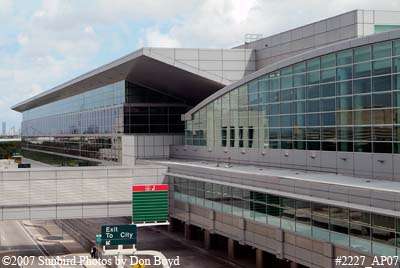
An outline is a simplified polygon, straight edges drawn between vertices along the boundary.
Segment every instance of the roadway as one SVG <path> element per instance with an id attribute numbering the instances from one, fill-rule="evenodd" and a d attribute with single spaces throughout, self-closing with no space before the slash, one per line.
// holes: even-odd
<path id="1" fill-rule="evenodd" d="M 35 256 L 34 262 L 23 266 L 23 268 L 83 268 L 83 266 L 77 265 L 39 265 L 39 256 L 43 256 L 47 259 L 55 259 L 57 255 L 62 258 L 71 258 L 71 256 L 88 256 L 87 250 L 83 249 L 81 245 L 64 232 L 52 221 L 37 221 L 29 222 L 5 221 L 0 223 L 0 259 L 3 251 L 7 251 L 7 256 Z M 188 244 L 183 240 L 168 236 L 164 232 L 160 232 L 157 228 L 139 228 L 137 250 L 155 250 L 163 252 L 167 257 L 173 259 L 180 256 L 180 265 L 172 267 L 193 268 L 201 267 L 218 268 L 230 268 L 239 267 L 216 256 L 204 250 L 200 250 Z M 94 240 L 95 235 L 99 233 L 102 225 L 109 224 L 130 224 L 130 219 L 125 217 L 123 218 L 106 218 L 79 220 L 65 220 L 72 226 L 82 235 L 90 238 Z M 42 239 L 51 236 L 60 236 L 64 236 L 64 243 L 44 242 L 39 242 L 38 238 Z M 0 268 L 21 268 L 17 266 L 5 266 L 0 263 Z M 97 265 L 94 266 L 90 265 L 89 268 L 104 268 L 103 266 Z M 159 267 L 154 265 L 147 265 L 146 268 Z M 144 256 L 139 256 L 139 258 L 144 258 Z"/>
<path id="2" fill-rule="evenodd" d="M 64 266 L 58 265 L 43 265 L 40 261 L 39 256 L 41 256 L 42 260 L 49 259 L 55 259 L 55 256 L 64 256 L 70 254 L 63 245 L 59 243 L 42 243 L 37 240 L 38 237 L 41 237 L 46 234 L 45 229 L 32 226 L 25 226 L 22 222 L 14 221 L 6 221 L 4 222 L 0 222 L 0 252 L 7 251 L 4 255 L 0 254 L 2 256 L 28 256 L 31 258 L 24 258 L 28 264 L 19 266 L 11 265 L 5 265 L 0 262 L 0 268 L 17 268 L 22 266 L 24 268 L 65 268 Z M 77 268 L 83 268 L 79 265 L 74 266 L 72 265 L 65 266 L 66 267 Z"/>
<path id="3" fill-rule="evenodd" d="M 210 254 L 210 252 L 199 248 L 199 243 L 195 246 L 182 238 L 174 235 L 169 235 L 159 230 L 167 228 L 138 227 L 137 232 L 137 239 L 136 250 L 154 250 L 162 252 L 168 259 L 175 259 L 179 256 L 179 266 L 173 264 L 172 268 L 201 268 L 205 267 L 210 268 L 229 268 L 250 267 L 238 265 L 219 257 L 215 254 Z M 90 239 L 94 242 L 96 234 L 101 234 L 101 225 L 120 224 L 131 224 L 131 218 L 127 217 L 119 217 L 117 218 L 103 218 L 81 219 L 76 219 L 62 220 L 75 230 L 79 230 L 80 236 Z M 146 268 L 160 267 L 153 264 L 151 265 L 146 265 Z M 147 259 L 143 256 L 137 256 L 141 258 Z"/>

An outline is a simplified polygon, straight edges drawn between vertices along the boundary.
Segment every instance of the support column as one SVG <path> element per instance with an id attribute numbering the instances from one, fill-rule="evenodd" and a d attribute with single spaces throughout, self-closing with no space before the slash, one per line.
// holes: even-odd
<path id="1" fill-rule="evenodd" d="M 169 232 L 173 232 L 174 230 L 174 219 L 171 217 L 169 217 L 168 220 L 169 221 L 168 230 Z"/>
<path id="2" fill-rule="evenodd" d="M 263 250 L 256 248 L 256 268 L 263 268 L 264 266 L 264 254 Z"/>
<path id="3" fill-rule="evenodd" d="M 335 266 L 334 263 L 334 247 L 332 244 L 328 243 L 324 243 L 323 248 L 323 254 L 326 259 L 325 264 L 326 262 L 325 267 L 328 268 L 332 268 Z"/>
<path id="4" fill-rule="evenodd" d="M 298 264 L 295 262 L 291 261 L 290 264 L 290 268 L 298 268 Z"/>
<path id="5" fill-rule="evenodd" d="M 184 236 L 186 240 L 190 240 L 191 238 L 191 227 L 190 229 L 191 225 L 186 223 L 184 225 Z"/>
<path id="6" fill-rule="evenodd" d="M 236 241 L 230 238 L 228 238 L 228 257 L 232 259 L 235 259 L 236 257 Z"/>
<path id="7" fill-rule="evenodd" d="M 211 249 L 213 246 L 213 235 L 211 234 L 209 230 L 204 230 L 204 248 L 207 250 Z"/>

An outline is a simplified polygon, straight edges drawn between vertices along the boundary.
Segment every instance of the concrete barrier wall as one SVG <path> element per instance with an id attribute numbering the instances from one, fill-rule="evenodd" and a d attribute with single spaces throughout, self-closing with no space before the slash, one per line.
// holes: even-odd
<path id="1" fill-rule="evenodd" d="M 312 171 L 335 173 L 357 177 L 370 178 L 400 182 L 400 154 L 371 153 L 348 152 L 332 151 L 319 151 L 287 149 L 240 148 L 209 147 L 205 146 L 194 146 L 186 145 L 184 146 L 171 146 L 170 150 L 171 158 L 190 159 L 209 161 L 227 161 L 229 158 L 231 163 L 236 163 L 254 165 Z"/>

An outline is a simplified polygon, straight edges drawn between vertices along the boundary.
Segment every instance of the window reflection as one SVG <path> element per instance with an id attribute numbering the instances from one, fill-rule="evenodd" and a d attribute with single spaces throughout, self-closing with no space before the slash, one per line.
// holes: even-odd
<path id="1" fill-rule="evenodd" d="M 203 204 L 201 200 L 191 199 L 190 194 L 198 198 L 204 198 L 204 205 L 215 210 L 245 218 L 248 220 L 271 225 L 320 240 L 329 241 L 335 244 L 355 249 L 359 251 L 381 255 L 385 253 L 395 252 L 395 247 L 400 245 L 400 236 L 395 234 L 400 231 L 400 220 L 390 216 L 376 214 L 372 212 L 346 208 L 320 203 L 274 195 L 211 183 L 196 182 L 196 181 L 173 177 L 174 185 L 174 198 L 186 202 L 190 202 L 194 204 Z M 197 191 L 190 191 L 197 186 Z M 202 193 L 205 188 L 205 194 Z"/>
<path id="2" fill-rule="evenodd" d="M 264 147 L 266 143 L 272 149 L 307 149 L 332 151 L 361 152 L 391 152 L 398 153 L 398 143 L 392 143 L 397 139 L 387 126 L 400 123 L 400 112 L 391 108 L 400 106 L 400 80 L 399 69 L 400 63 L 398 51 L 399 39 L 345 50 L 315 58 L 282 69 L 253 80 L 230 92 L 238 92 L 238 109 L 234 106 L 230 107 L 229 121 L 235 123 L 235 131 L 227 131 L 228 139 L 231 133 L 238 142 L 230 141 L 231 147 Z M 207 140 L 217 140 L 221 144 L 221 127 L 230 127 L 226 124 L 221 126 L 218 121 L 210 127 L 220 129 L 210 132 L 202 131 L 208 135 Z M 331 133 L 336 132 L 338 137 L 335 141 L 335 135 L 327 135 L 326 128 L 331 128 Z M 194 144 L 192 139 L 189 143 Z M 380 132 L 382 136 L 378 137 Z"/>

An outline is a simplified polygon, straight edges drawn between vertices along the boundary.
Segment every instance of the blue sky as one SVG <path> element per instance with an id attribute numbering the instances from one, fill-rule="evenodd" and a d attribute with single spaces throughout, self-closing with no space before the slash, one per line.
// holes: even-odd
<path id="1" fill-rule="evenodd" d="M 165 0 L 140 1 L 136 0 L 34 0 L 30 1 L 16 0 L 0 0 L 0 121 L 6 121 L 8 128 L 12 126 L 20 127 L 21 117 L 19 113 L 10 110 L 10 106 L 97 67 L 145 46 L 168 47 L 230 47 L 243 42 L 245 33 L 260 33 L 265 36 L 358 8 L 367 9 L 400 10 L 400 0 L 334 0 L 330 1 L 316 0 Z"/>

